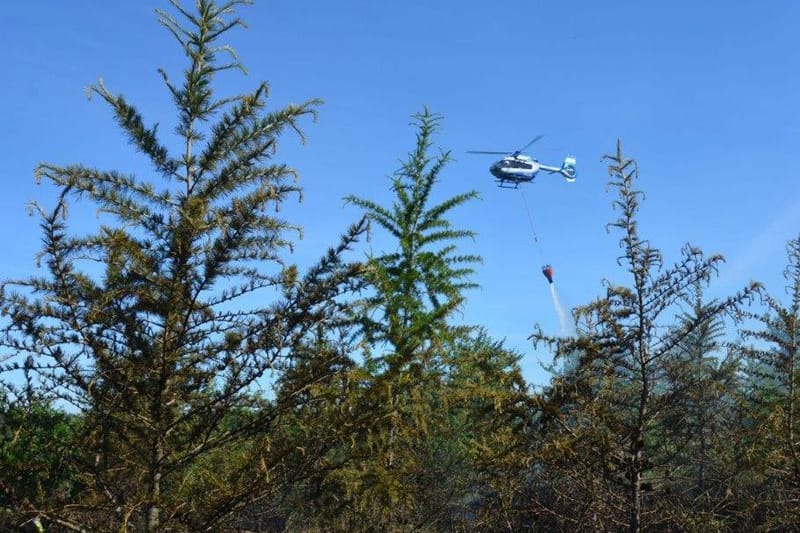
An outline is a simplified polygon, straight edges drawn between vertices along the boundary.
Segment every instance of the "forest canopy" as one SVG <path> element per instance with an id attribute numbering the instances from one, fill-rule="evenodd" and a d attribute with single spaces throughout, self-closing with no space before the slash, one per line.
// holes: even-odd
<path id="1" fill-rule="evenodd" d="M 508 347 L 486 324 L 466 324 L 461 310 L 475 288 L 481 237 L 456 214 L 475 208 L 478 193 L 468 188 L 451 195 L 439 194 L 452 154 L 438 144 L 445 118 L 426 107 L 412 114 L 407 146 L 396 146 L 402 162 L 386 161 L 385 195 L 376 199 L 355 190 L 343 200 L 359 214 L 339 227 L 340 237 L 317 251 L 318 260 L 299 266 L 291 253 L 304 228 L 280 207 L 298 203 L 304 181 L 281 151 L 287 138 L 304 138 L 325 105 L 317 98 L 276 106 L 266 81 L 229 97 L 225 80 L 245 69 L 225 39 L 245 25 L 240 13 L 249 1 L 170 0 L 156 16 L 185 62 L 181 71 L 159 70 L 173 115 L 152 117 L 100 80 L 88 92 L 106 108 L 133 152 L 147 159 L 147 172 L 96 168 L 89 163 L 40 163 L 34 177 L 58 191 L 54 201 L 30 204 L 41 228 L 41 248 L 33 275 L 3 279 L 0 306 L 0 529 L 43 532 L 600 531 L 787 531 L 800 517 L 800 352 L 800 233 L 786 244 L 785 293 L 770 294 L 757 281 L 714 299 L 707 296 L 725 260 L 687 243 L 673 263 L 639 229 L 640 212 L 646 208 L 636 160 L 625 153 L 619 139 L 606 157 L 615 218 L 609 222 L 611 249 L 617 237 L 617 282 L 596 280 L 601 295 L 572 309 L 570 333 L 554 337 L 539 329 L 530 332 L 531 347 L 545 348 L 555 361 L 548 383 L 535 388 L 522 377 L 520 351 Z M 97 226 L 87 233 L 70 225 L 75 210 L 98 211 Z M 373 251 L 366 239 L 379 233 L 387 248 Z"/>

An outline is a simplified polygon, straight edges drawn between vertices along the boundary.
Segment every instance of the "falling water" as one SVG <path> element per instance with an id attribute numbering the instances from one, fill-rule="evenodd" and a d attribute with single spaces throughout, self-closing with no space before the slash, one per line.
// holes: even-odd
<path id="1" fill-rule="evenodd" d="M 571 328 L 565 311 L 558 296 L 554 283 L 550 283 L 549 285 L 554 307 L 559 318 L 560 326 L 562 335 L 567 335 L 571 333 L 572 328 Z"/>

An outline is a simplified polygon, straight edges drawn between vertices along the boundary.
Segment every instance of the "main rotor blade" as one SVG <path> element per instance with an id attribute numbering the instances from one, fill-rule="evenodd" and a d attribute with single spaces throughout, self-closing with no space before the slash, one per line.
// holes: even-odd
<path id="1" fill-rule="evenodd" d="M 536 137 L 522 148 L 516 151 L 516 153 L 518 153 L 522 152 L 542 138 L 543 138 L 543 135 L 539 135 Z"/>
<path id="2" fill-rule="evenodd" d="M 466 152 L 466 153 L 475 154 L 483 154 L 502 155 L 507 155 L 511 153 L 512 152 L 502 151 L 475 151 L 471 150 Z"/>

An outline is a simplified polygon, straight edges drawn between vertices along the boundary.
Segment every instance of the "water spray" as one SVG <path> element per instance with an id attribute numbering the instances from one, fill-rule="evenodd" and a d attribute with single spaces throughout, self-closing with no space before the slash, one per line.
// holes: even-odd
<path id="1" fill-rule="evenodd" d="M 569 335 L 572 329 L 568 320 L 567 314 L 562 305 L 554 284 L 551 282 L 549 285 L 551 295 L 554 307 L 558 316 L 562 335 Z"/>

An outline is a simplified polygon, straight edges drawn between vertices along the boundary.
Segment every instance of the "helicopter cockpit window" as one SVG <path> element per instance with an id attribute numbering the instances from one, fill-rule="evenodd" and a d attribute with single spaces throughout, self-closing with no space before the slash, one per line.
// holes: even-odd
<path id="1" fill-rule="evenodd" d="M 513 168 L 520 169 L 531 169 L 532 165 L 526 162 L 517 160 L 513 160 L 515 161 L 511 161 L 509 166 Z"/>

